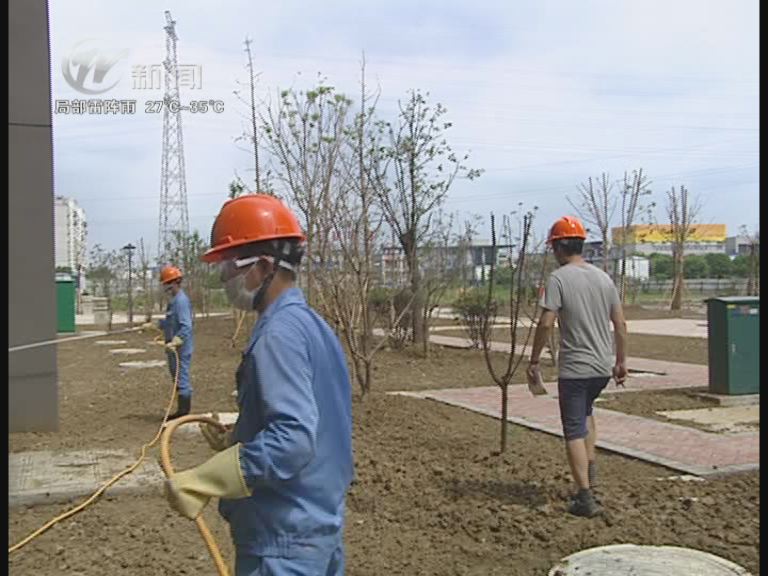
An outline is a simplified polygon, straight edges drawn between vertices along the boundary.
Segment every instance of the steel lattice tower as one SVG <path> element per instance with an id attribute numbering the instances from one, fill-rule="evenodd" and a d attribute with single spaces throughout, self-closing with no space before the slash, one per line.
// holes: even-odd
<path id="1" fill-rule="evenodd" d="M 186 237 L 189 231 L 187 198 L 178 73 L 176 22 L 172 19 L 169 11 L 165 11 L 166 24 L 164 28 L 166 35 L 166 58 L 163 63 L 164 69 L 163 143 L 161 173 L 161 189 L 158 246 L 158 259 L 160 264 L 169 262 L 176 232 L 181 233 Z"/>

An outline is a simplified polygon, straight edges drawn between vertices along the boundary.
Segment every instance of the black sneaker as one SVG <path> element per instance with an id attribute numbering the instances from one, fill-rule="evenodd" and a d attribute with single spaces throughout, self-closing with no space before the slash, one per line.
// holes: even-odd
<path id="1" fill-rule="evenodd" d="M 601 514 L 603 510 L 596 502 L 593 496 L 590 492 L 581 492 L 573 497 L 573 498 L 567 512 L 576 516 L 590 518 Z"/>

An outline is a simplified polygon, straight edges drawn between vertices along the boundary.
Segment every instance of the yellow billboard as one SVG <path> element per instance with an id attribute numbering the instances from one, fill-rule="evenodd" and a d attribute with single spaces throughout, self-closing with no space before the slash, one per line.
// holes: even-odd
<path id="1" fill-rule="evenodd" d="M 655 225 L 634 225 L 628 229 L 626 241 L 629 244 L 659 244 L 670 243 L 672 239 L 671 229 L 669 224 L 660 224 Z M 691 228 L 688 239 L 689 242 L 724 242 L 726 238 L 726 224 L 693 224 Z M 622 228 L 612 228 L 612 235 L 614 243 L 621 243 Z"/>

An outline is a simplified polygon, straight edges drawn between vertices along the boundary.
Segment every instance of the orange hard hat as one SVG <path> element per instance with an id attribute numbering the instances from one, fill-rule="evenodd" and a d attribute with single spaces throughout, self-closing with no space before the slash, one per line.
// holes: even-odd
<path id="1" fill-rule="evenodd" d="M 162 268 L 160 274 L 160 279 L 162 284 L 167 284 L 174 281 L 182 278 L 183 276 L 180 270 L 173 266 L 167 265 Z"/>
<path id="2" fill-rule="evenodd" d="M 272 240 L 295 240 L 303 243 L 305 238 L 295 215 L 281 200 L 273 196 L 261 194 L 247 194 L 227 201 L 222 207 L 212 226 L 210 249 L 202 255 L 201 260 L 211 263 L 227 258 L 229 250 L 248 244 Z"/>
<path id="3" fill-rule="evenodd" d="M 550 230 L 547 242 L 550 244 L 557 240 L 571 238 L 575 238 L 584 240 L 587 236 L 585 228 L 579 219 L 569 216 L 564 216 L 556 221 L 552 226 Z"/>

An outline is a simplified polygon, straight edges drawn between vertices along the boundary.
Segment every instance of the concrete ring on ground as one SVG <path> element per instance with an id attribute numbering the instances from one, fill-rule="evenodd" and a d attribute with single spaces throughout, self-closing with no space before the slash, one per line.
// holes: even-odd
<path id="1" fill-rule="evenodd" d="M 669 546 L 651 546 L 627 544 L 620 544 L 592 548 L 575 553 L 565 558 L 549 571 L 548 576 L 573 576 L 587 574 L 594 576 L 627 576 L 639 574 L 646 576 L 752 576 L 747 570 L 734 563 L 709 553 L 688 548 Z"/>

